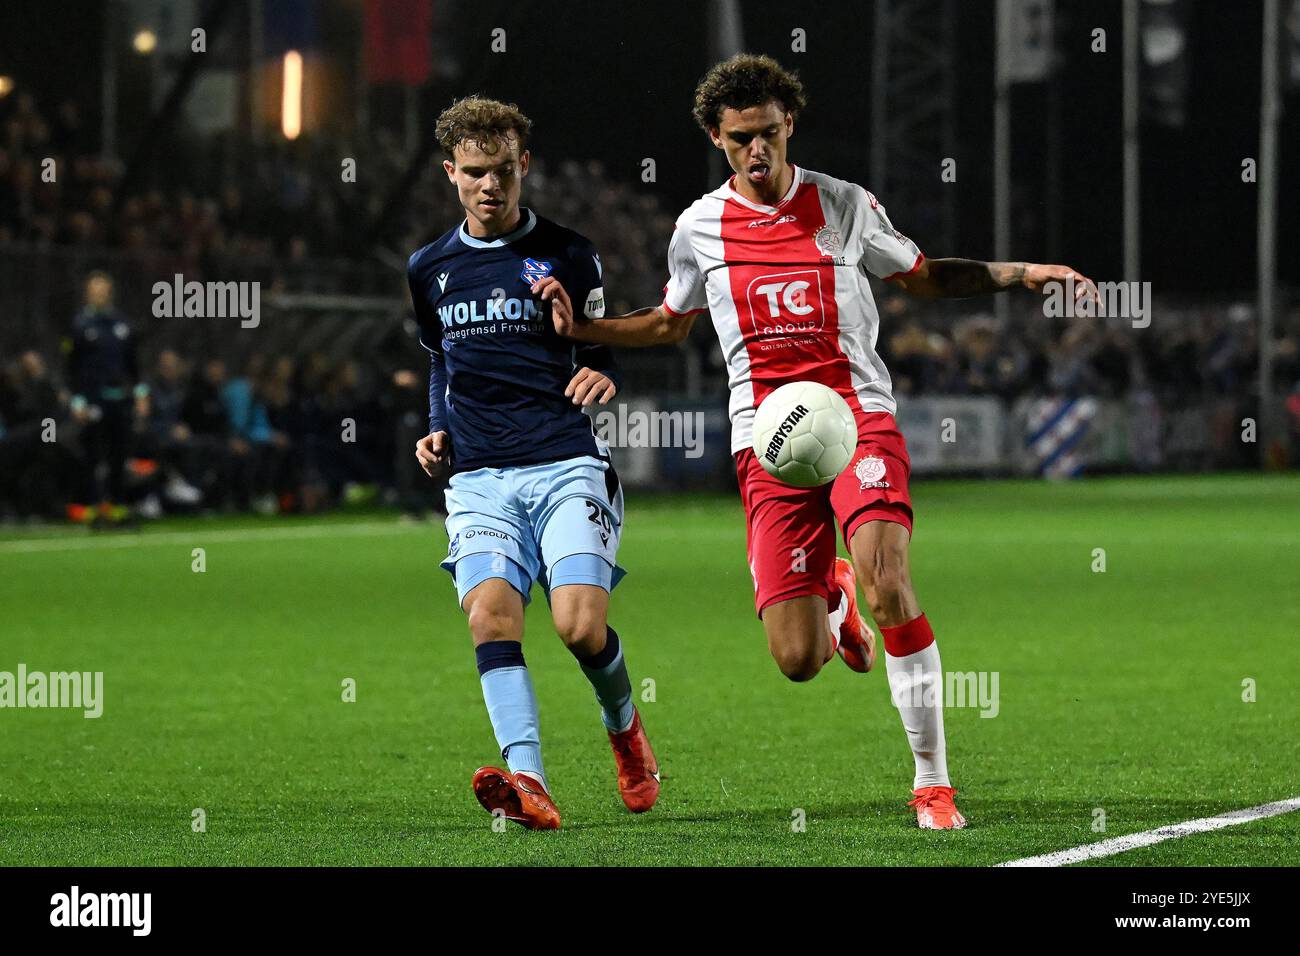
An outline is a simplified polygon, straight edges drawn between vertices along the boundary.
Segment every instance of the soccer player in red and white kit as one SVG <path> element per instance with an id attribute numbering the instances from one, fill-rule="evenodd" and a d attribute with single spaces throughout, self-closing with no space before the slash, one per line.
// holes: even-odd
<path id="1" fill-rule="evenodd" d="M 806 100 L 799 79 L 768 57 L 740 54 L 711 68 L 696 90 L 694 116 L 716 147 L 723 150 L 735 175 L 682 212 L 669 246 L 669 278 L 662 305 L 595 321 L 577 318 L 557 283 L 538 291 L 552 300 L 556 331 L 581 341 L 623 346 L 645 346 L 682 341 L 699 312 L 710 312 L 729 371 L 732 446 L 748 525 L 748 553 L 758 608 L 773 659 L 791 681 L 809 681 L 837 652 L 853 671 L 868 672 L 875 661 L 875 636 L 857 611 L 855 572 L 883 638 L 889 682 L 915 759 L 913 801 L 921 828 L 945 829 L 965 827 L 948 775 L 942 714 L 944 681 L 935 637 L 912 589 L 908 553 L 913 517 L 908 487 L 910 460 L 897 425 L 889 375 L 875 349 L 880 324 L 867 272 L 923 298 L 962 297 L 1073 279 L 1077 295 L 1095 294 L 1095 286 L 1068 266 L 926 258 L 912 241 L 893 227 L 878 199 L 860 186 L 787 163 L 787 145 Z M 801 379 L 825 383 L 846 399 L 857 421 L 860 441 L 850 466 L 829 485 L 805 490 L 786 485 L 764 472 L 751 449 L 755 408 L 777 387 Z M 836 557 L 835 528 L 842 532 L 853 562 Z"/>

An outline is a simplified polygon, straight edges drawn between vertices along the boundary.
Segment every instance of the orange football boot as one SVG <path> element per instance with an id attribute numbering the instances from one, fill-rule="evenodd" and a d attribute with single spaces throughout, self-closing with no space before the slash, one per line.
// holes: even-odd
<path id="1" fill-rule="evenodd" d="M 874 665 L 876 657 L 876 637 L 874 632 L 861 616 L 858 610 L 855 573 L 852 562 L 838 556 L 835 560 L 835 580 L 848 603 L 844 619 L 841 625 L 837 652 L 852 670 L 862 673 L 869 672 Z"/>
<path id="2" fill-rule="evenodd" d="M 495 767 L 480 767 L 472 777 L 472 786 L 475 796 L 483 807 L 491 813 L 500 810 L 505 818 L 521 824 L 527 829 L 544 830 L 559 829 L 561 822 L 559 811 L 540 782 L 526 773 L 515 774 Z"/>
<path id="3" fill-rule="evenodd" d="M 957 792 L 953 787 L 932 786 L 913 790 L 914 798 L 907 806 L 916 807 L 918 826 L 923 829 L 960 829 L 966 827 L 966 820 L 956 808 L 953 798 Z"/>
<path id="4" fill-rule="evenodd" d="M 619 791 L 624 803 L 631 812 L 638 813 L 648 811 L 656 802 L 660 788 L 660 777 L 656 759 L 644 730 L 639 713 L 634 711 L 634 718 L 628 729 L 619 733 L 608 732 L 617 767 Z"/>

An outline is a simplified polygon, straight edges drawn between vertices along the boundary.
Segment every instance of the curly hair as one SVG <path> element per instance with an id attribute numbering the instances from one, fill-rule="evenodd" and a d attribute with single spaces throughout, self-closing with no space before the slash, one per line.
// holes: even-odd
<path id="1" fill-rule="evenodd" d="M 706 130 L 719 126 L 722 112 L 727 108 L 741 110 L 775 100 L 795 119 L 806 105 L 803 86 L 796 73 L 787 70 L 769 56 L 740 53 L 713 66 L 696 88 L 693 112 L 696 122 Z"/>
<path id="2" fill-rule="evenodd" d="M 441 113 L 436 123 L 435 134 L 440 147 L 454 160 L 454 149 L 463 143 L 473 143 L 486 153 L 493 154 L 505 143 L 512 140 L 517 143 L 521 154 L 526 149 L 532 126 L 531 120 L 521 112 L 516 104 L 502 102 L 472 94 L 456 101 Z"/>

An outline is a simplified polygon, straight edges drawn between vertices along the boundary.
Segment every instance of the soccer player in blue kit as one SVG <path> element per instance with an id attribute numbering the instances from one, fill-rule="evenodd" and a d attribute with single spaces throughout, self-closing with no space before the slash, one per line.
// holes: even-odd
<path id="1" fill-rule="evenodd" d="M 590 319 L 605 314 L 600 260 L 589 240 L 518 205 L 530 161 L 527 143 L 532 123 L 512 104 L 467 96 L 440 114 L 435 133 L 448 158 L 442 164 L 467 215 L 463 222 L 411 256 L 407 276 L 423 345 L 431 353 L 430 434 L 417 443 L 417 458 L 431 476 L 449 469 L 446 569 L 451 573 L 472 635 L 485 703 L 506 768 L 482 767 L 472 777 L 473 792 L 484 808 L 533 829 L 554 829 L 561 825 L 542 764 L 537 701 L 522 652 L 524 614 L 534 580 L 547 592 L 555 628 L 593 686 L 615 757 L 620 795 L 631 812 L 651 809 L 659 793 L 658 766 L 635 706 L 619 636 L 607 623 L 610 592 L 624 572 L 615 562 L 623 521 L 623 495 L 605 443 L 597 437 L 583 406 L 610 400 L 619 384 L 608 347 L 578 345 L 555 334 L 549 314 L 552 291 L 538 288 L 543 279 L 557 280 Z"/>

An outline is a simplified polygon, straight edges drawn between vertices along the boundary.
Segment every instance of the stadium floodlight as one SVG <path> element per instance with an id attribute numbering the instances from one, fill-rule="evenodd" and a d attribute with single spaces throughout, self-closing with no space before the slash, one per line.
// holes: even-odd
<path id="1" fill-rule="evenodd" d="M 152 29 L 145 28 L 137 31 L 133 38 L 132 45 L 136 52 L 142 55 L 148 56 L 154 52 L 157 46 L 158 39 L 156 34 Z"/>
<path id="2" fill-rule="evenodd" d="M 291 50 L 284 54 L 282 97 L 282 132 L 286 139 L 294 141 L 301 133 L 302 104 L 303 60 L 299 51 Z"/>
<path id="3" fill-rule="evenodd" d="M 1189 14 L 1186 5 L 1176 0 L 1145 0 L 1140 16 L 1142 71 L 1142 106 L 1144 114 L 1159 124 L 1169 127 L 1182 127 L 1186 120 L 1186 103 L 1189 80 L 1188 39 L 1186 20 Z"/>

